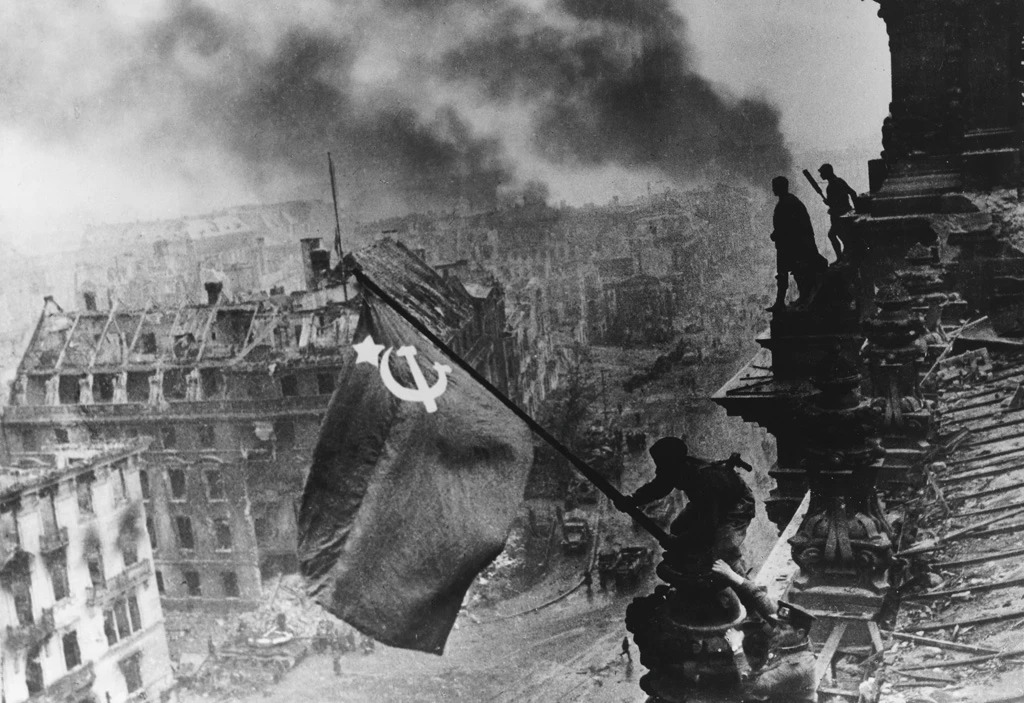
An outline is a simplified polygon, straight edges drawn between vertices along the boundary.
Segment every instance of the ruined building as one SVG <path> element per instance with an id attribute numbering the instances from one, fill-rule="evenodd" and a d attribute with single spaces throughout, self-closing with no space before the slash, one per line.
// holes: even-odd
<path id="1" fill-rule="evenodd" d="M 328 238 L 335 228 L 334 213 L 329 204 L 321 201 L 295 201 L 270 205 L 239 206 L 208 214 L 174 219 L 89 226 L 74 257 L 75 306 L 85 310 L 107 310 L 116 300 L 123 308 L 143 308 L 148 304 L 172 308 L 184 302 L 202 302 L 204 282 L 222 282 L 222 293 L 231 298 L 280 287 L 292 290 L 302 287 L 302 265 L 297 244 L 302 238 Z M 62 291 L 50 290 L 58 300 L 68 300 Z"/>
<path id="2" fill-rule="evenodd" d="M 0 467 L 0 602 L 6 625 L 0 632 L 0 660 L 3 700 L 13 703 L 40 700 L 68 703 L 158 700 L 173 684 L 162 610 L 158 591 L 164 575 L 154 568 L 150 543 L 145 531 L 146 511 L 140 465 L 147 442 L 140 440 L 127 443 L 70 447 L 21 456 L 16 467 Z"/>
<path id="3" fill-rule="evenodd" d="M 3 430 L 13 456 L 84 442 L 148 436 L 153 442 L 142 455 L 141 487 L 149 506 L 147 522 L 157 568 L 164 576 L 161 589 L 165 607 L 251 607 L 260 600 L 262 576 L 296 568 L 296 508 L 313 446 L 342 361 L 350 352 L 359 306 L 357 291 L 329 282 L 329 253 L 317 248 L 318 240 L 304 240 L 307 289 L 290 294 L 254 296 L 240 302 L 225 302 L 216 283 L 207 286 L 207 303 L 129 310 L 116 304 L 107 311 L 64 311 L 48 303 L 18 370 L 10 403 L 4 410 Z M 504 299 L 499 288 L 476 289 L 477 298 L 455 279 L 445 280 L 401 245 L 384 239 L 352 257 L 374 281 L 420 316 L 499 387 L 508 388 Z"/>

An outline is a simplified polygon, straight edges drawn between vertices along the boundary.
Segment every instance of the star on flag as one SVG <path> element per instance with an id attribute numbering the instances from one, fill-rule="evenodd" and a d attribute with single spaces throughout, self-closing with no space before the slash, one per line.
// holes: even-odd
<path id="1" fill-rule="evenodd" d="M 351 346 L 357 353 L 357 358 L 355 363 L 369 363 L 376 367 L 379 367 L 379 356 L 386 346 L 375 343 L 371 335 L 367 335 L 363 342 Z"/>

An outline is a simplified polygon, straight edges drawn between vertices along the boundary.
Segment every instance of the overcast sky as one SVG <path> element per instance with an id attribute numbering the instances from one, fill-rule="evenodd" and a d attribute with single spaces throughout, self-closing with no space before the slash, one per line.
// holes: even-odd
<path id="1" fill-rule="evenodd" d="M 878 149 L 879 129 L 889 98 L 887 43 L 875 1 L 852 0 L 642 0 L 647 15 L 623 21 L 618 5 L 599 0 L 299 0 L 292 4 L 231 0 L 38 0 L 0 3 L 0 238 L 22 249 L 45 233 L 56 246 L 74 241 L 84 223 L 184 215 L 232 204 L 300 197 L 328 197 L 323 151 L 341 154 L 343 198 L 363 215 L 427 206 L 470 188 L 481 203 L 496 189 L 514 189 L 532 178 L 548 183 L 553 201 L 602 202 L 617 192 L 629 196 L 647 183 L 687 183 L 719 165 L 757 181 L 786 158 L 782 150 Z M 656 66 L 678 59 L 686 68 L 657 78 L 682 96 L 649 109 L 628 104 L 633 88 L 628 70 L 614 81 L 575 81 L 594 65 L 618 72 L 641 45 Z M 509 46 L 529 53 L 512 63 L 499 61 Z M 692 131 L 701 147 L 691 150 L 685 137 Z M 562 72 L 545 73 L 543 61 L 551 60 Z M 764 163 L 748 163 L 755 150 Z M 750 131 L 732 140 L 727 132 Z M 763 133 L 767 143 L 750 146 Z"/>

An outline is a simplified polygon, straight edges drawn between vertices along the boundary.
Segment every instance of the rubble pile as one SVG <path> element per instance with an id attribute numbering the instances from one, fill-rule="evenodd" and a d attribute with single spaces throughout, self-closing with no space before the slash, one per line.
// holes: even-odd
<path id="1" fill-rule="evenodd" d="M 1019 538 L 1024 529 L 1024 433 L 1020 428 L 1021 405 L 1013 401 L 1024 376 L 1024 356 L 972 352 L 945 360 L 937 402 L 942 417 L 938 435 L 946 454 L 931 466 L 930 488 L 921 503 L 921 531 L 913 545 L 904 545 L 900 556 L 910 559 L 910 575 L 880 673 L 884 680 L 881 700 L 886 703 L 909 701 L 970 701 L 991 697 L 981 692 L 998 689 L 1002 680 L 1018 682 L 1024 657 L 1020 631 L 1024 626 L 1024 566 Z"/>
<path id="2" fill-rule="evenodd" d="M 256 610 L 239 615 L 235 621 L 233 632 L 225 628 L 224 639 L 218 640 L 211 636 L 208 643 L 209 655 L 195 668 L 183 664 L 178 672 L 179 683 L 204 696 L 230 697 L 258 692 L 277 682 L 309 654 L 330 652 L 337 656 L 359 652 L 367 654 L 374 650 L 373 641 L 337 619 L 303 594 L 299 575 L 280 576 L 271 588 L 269 599 Z"/>

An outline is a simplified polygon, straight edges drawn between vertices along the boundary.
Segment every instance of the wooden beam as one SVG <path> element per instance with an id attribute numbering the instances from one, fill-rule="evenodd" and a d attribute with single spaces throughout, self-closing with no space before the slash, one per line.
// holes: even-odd
<path id="1" fill-rule="evenodd" d="M 1024 654 L 1024 648 L 1003 651 L 992 654 L 962 659 L 935 662 L 910 666 L 902 666 L 900 671 L 912 671 L 939 668 L 950 668 L 977 664 L 982 663 L 996 659 L 1002 659 L 1014 657 Z"/>
<path id="2" fill-rule="evenodd" d="M 782 598 L 790 579 L 796 572 L 796 567 L 792 560 L 792 548 L 787 541 L 796 534 L 809 507 L 810 495 L 809 490 L 804 496 L 793 517 L 787 525 L 760 568 L 754 580 L 757 585 L 763 586 L 767 589 L 769 596 L 777 600 Z"/>
<path id="3" fill-rule="evenodd" d="M 904 596 L 905 599 L 912 600 L 928 600 L 949 597 L 956 594 L 967 593 L 976 594 L 974 593 L 985 592 L 1020 586 L 1024 585 L 1024 577 L 1010 579 L 983 584 L 923 593 Z M 919 630 L 922 628 L 915 628 Z"/>
<path id="4" fill-rule="evenodd" d="M 140 336 L 142 328 L 148 314 L 151 305 L 148 302 L 147 304 L 142 312 L 124 357 L 122 366 L 127 368 L 131 353 L 135 346 Z"/>
<path id="5" fill-rule="evenodd" d="M 118 307 L 119 301 L 115 300 L 111 307 L 108 315 L 99 337 L 96 341 L 87 367 L 91 370 L 95 364 L 101 347 L 104 341 L 115 316 Z"/>
<path id="6" fill-rule="evenodd" d="M 201 338 L 200 347 L 196 359 L 196 363 L 200 362 L 204 354 L 208 339 L 210 329 L 218 313 L 221 299 L 219 296 L 212 308 L 204 326 Z"/>
<path id="7" fill-rule="evenodd" d="M 69 330 L 67 338 L 62 348 L 54 365 L 54 372 L 59 371 L 63 363 L 65 356 L 82 315 L 80 314 L 76 314 L 74 322 Z"/>
<path id="8" fill-rule="evenodd" d="M 839 621 L 834 623 L 832 629 L 821 650 L 818 654 L 815 666 L 815 686 L 818 686 L 826 672 L 831 666 L 832 660 L 849 624 L 847 621 Z"/>
<path id="9" fill-rule="evenodd" d="M 254 331 L 257 320 L 262 307 L 262 302 L 258 302 L 252 316 L 245 336 L 242 345 L 243 349 L 247 345 Z"/>
<path id="10" fill-rule="evenodd" d="M 906 633 L 893 631 L 885 633 L 896 639 L 955 651 L 959 651 L 976 654 L 997 654 L 997 650 L 940 639 L 927 637 Z"/>
<path id="11" fill-rule="evenodd" d="M 872 620 L 867 622 L 867 626 L 875 651 L 875 653 L 884 652 L 885 648 L 877 622 Z"/>
<path id="12" fill-rule="evenodd" d="M 1006 551 L 993 552 L 982 555 L 956 560 L 932 563 L 929 568 L 936 569 L 947 569 L 964 567 L 982 563 L 986 563 L 1019 556 L 1024 556 L 1024 548 L 1020 548 Z"/>
<path id="13" fill-rule="evenodd" d="M 170 361 L 177 361 L 174 357 L 174 333 L 178 325 L 182 313 L 186 305 L 183 301 L 179 306 L 175 314 L 175 316 L 169 329 L 169 343 L 167 346 L 171 353 L 171 357 Z M 165 359 L 158 358 L 158 364 Z"/>
<path id="14" fill-rule="evenodd" d="M 923 553 L 936 550 L 951 542 L 962 539 L 991 534 L 993 531 L 977 532 L 983 528 L 995 523 L 1024 514 L 1024 507 L 1017 507 L 1016 509 L 1003 515 L 997 516 L 953 531 L 944 536 L 936 539 L 923 541 L 899 552 L 895 555 L 900 557 Z"/>
<path id="15" fill-rule="evenodd" d="M 959 626 L 965 627 L 971 625 L 989 624 L 1024 617 L 1024 610 L 1019 610 L 1021 609 L 1002 613 L 993 614 L 955 620 L 948 622 L 943 622 L 923 623 L 912 625 L 914 631 L 934 631 L 952 628 Z"/>
<path id="16" fill-rule="evenodd" d="M 1024 502 L 1017 502 L 1004 505 L 977 509 L 968 511 L 957 512 L 954 517 L 958 519 L 960 518 L 973 517 L 984 515 L 988 515 L 1002 511 L 1021 507 L 1024 508 Z"/>
<path id="17" fill-rule="evenodd" d="M 943 485 L 965 482 L 970 480 L 1012 473 L 1024 469 L 1023 453 L 1005 457 L 1000 461 L 980 467 L 975 467 L 937 479 Z"/>
<path id="18" fill-rule="evenodd" d="M 972 499 L 986 497 L 1012 491 L 1018 489 L 1024 488 L 1024 482 L 1017 482 L 1003 486 L 970 493 L 956 495 L 951 497 L 947 495 L 946 498 L 947 503 L 960 502 Z"/>
<path id="19" fill-rule="evenodd" d="M 231 361 L 229 365 L 234 365 L 241 362 L 265 337 L 272 333 L 282 315 L 283 310 L 275 307 L 271 318 L 263 329 L 259 333 L 255 335 L 249 344 Z"/>

